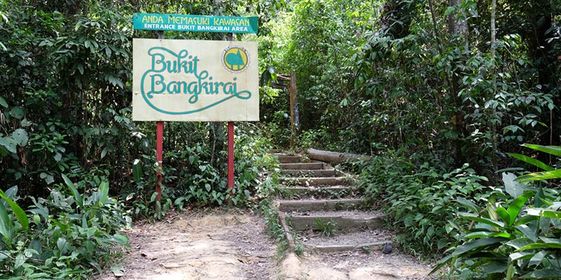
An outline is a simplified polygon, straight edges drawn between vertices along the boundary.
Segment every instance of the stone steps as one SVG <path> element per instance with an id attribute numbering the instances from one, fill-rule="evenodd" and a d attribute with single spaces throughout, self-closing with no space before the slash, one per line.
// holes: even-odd
<path id="1" fill-rule="evenodd" d="M 343 233 L 334 232 L 331 236 L 327 236 L 323 233 L 316 233 L 309 235 L 301 236 L 300 239 L 307 251 L 317 253 L 326 253 L 348 251 L 361 251 L 366 252 L 382 250 L 386 243 L 392 243 L 387 232 L 376 230 L 369 230 L 366 231 Z"/>
<path id="2" fill-rule="evenodd" d="M 278 154 L 282 174 L 280 192 L 282 199 L 275 200 L 287 239 L 294 241 L 291 232 L 299 232 L 295 236 L 301 242 L 306 252 L 323 253 L 350 251 L 371 251 L 380 250 L 391 240 L 379 230 L 383 225 L 385 216 L 379 212 L 359 210 L 365 205 L 364 199 L 352 197 L 357 194 L 357 188 L 353 186 L 353 179 L 336 170 L 326 163 L 314 161 L 310 162 L 304 162 L 304 157 L 296 155 L 284 154 Z"/>
<path id="3" fill-rule="evenodd" d="M 299 162 L 295 163 L 281 163 L 280 166 L 281 170 L 319 170 L 324 169 L 324 163 L 320 162 Z"/>
<path id="4" fill-rule="evenodd" d="M 277 203 L 279 211 L 289 212 L 290 211 L 323 211 L 346 210 L 350 210 L 359 208 L 365 202 L 361 199 L 353 198 L 345 198 L 343 199 L 317 199 L 289 200 L 277 200 Z"/>
<path id="5" fill-rule="evenodd" d="M 339 176 L 341 177 L 284 177 L 280 178 L 280 182 L 287 185 L 298 186 L 329 186 L 344 185 L 348 185 L 352 183 L 351 179 L 347 177 Z"/>
<path id="6" fill-rule="evenodd" d="M 288 169 L 284 169 L 286 170 L 281 170 L 281 174 L 284 175 L 294 177 L 331 177 L 340 175 L 341 174 L 334 169 L 327 169 L 307 170 L 303 170 L 293 169 L 295 170 Z"/>
<path id="7" fill-rule="evenodd" d="M 302 213 L 296 212 L 288 214 L 287 219 L 292 228 L 297 231 L 301 231 L 310 230 L 314 231 L 321 230 L 326 226 L 331 227 L 336 230 L 348 232 L 366 229 L 374 229 L 379 228 L 383 225 L 385 217 L 384 215 L 378 212 L 364 211 L 326 211 L 322 212 L 308 212 Z"/>
<path id="8" fill-rule="evenodd" d="M 300 198 L 313 196 L 314 197 L 337 198 L 344 196 L 351 196 L 356 192 L 356 188 L 352 186 L 323 186 L 319 187 L 311 186 L 285 186 L 280 188 L 282 198 L 292 198 L 296 197 Z"/>
<path id="9" fill-rule="evenodd" d="M 281 154 L 283 155 L 277 155 L 277 157 L 280 163 L 299 163 L 303 161 L 303 159 L 301 156 L 297 155 Z"/>

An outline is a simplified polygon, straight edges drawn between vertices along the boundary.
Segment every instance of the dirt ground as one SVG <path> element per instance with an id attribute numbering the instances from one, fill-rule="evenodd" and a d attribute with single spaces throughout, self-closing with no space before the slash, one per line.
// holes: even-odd
<path id="1" fill-rule="evenodd" d="M 394 279 L 411 280 L 423 280 L 432 279 L 428 275 L 430 270 L 430 266 L 419 262 L 412 257 L 395 250 L 392 254 L 383 254 L 377 251 L 368 253 L 358 252 L 335 253 L 320 255 L 313 255 L 308 257 L 303 260 L 302 265 L 304 271 L 302 279 L 311 280 L 320 280 L 324 279 L 339 280 L 390 280 Z M 331 275 L 326 279 L 325 275 Z"/>
<path id="2" fill-rule="evenodd" d="M 275 245 L 266 234 L 263 218 L 246 211 L 234 210 L 197 210 L 197 211 L 178 214 L 163 221 L 151 224 L 137 224 L 128 233 L 131 245 L 120 267 L 113 268 L 120 277 L 116 277 L 114 273 L 109 271 L 102 275 L 92 278 L 106 280 L 114 279 L 135 280 L 178 280 L 219 279 L 223 280 L 252 279 L 275 279 Z"/>

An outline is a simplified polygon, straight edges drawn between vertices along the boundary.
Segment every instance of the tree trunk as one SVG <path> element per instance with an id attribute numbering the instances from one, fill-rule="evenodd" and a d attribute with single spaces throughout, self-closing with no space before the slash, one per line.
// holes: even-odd
<path id="1" fill-rule="evenodd" d="M 459 16 L 463 13 L 461 12 L 455 12 L 457 13 L 453 13 L 448 16 L 448 23 L 449 33 L 453 35 L 458 35 L 467 36 L 468 26 L 465 17 Z M 449 0 L 449 6 L 452 7 L 459 8 L 459 7 L 462 2 L 462 0 Z"/>
<path id="2" fill-rule="evenodd" d="M 354 154 L 350 153 L 343 153 L 328 151 L 319 150 L 311 148 L 307 150 L 308 157 L 313 160 L 317 160 L 326 162 L 336 164 L 342 163 L 349 160 L 367 160 L 371 158 L 370 156 Z"/>
<path id="3" fill-rule="evenodd" d="M 464 145 L 463 140 L 466 134 L 466 131 L 464 117 L 464 113 L 461 108 L 463 104 L 461 99 L 458 95 L 460 88 L 459 83 L 454 72 L 449 74 L 451 95 L 455 105 L 456 106 L 453 118 L 454 128 L 458 138 L 455 142 L 455 160 L 457 165 L 463 164 L 465 161 L 462 150 Z M 469 47 L 468 42 L 468 28 L 466 18 L 460 15 L 464 12 L 458 11 L 463 0 L 449 0 L 449 7 L 456 9 L 456 12 L 452 13 L 448 17 L 448 30 L 449 34 L 452 39 L 459 38 L 464 40 L 465 44 L 465 51 L 467 52 Z"/>

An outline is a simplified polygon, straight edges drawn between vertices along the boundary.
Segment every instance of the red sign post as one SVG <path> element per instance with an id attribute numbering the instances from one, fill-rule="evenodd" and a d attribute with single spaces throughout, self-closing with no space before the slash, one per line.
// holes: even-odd
<path id="1" fill-rule="evenodd" d="M 234 123 L 232 122 L 228 122 L 228 133 L 227 131 L 228 140 L 228 187 L 231 193 L 233 192 L 234 184 Z"/>
<path id="2" fill-rule="evenodd" d="M 156 160 L 158 165 L 157 172 L 156 192 L 157 194 L 157 201 L 160 201 L 162 195 L 161 190 L 161 186 L 163 179 L 162 169 L 163 167 L 163 142 L 164 122 L 159 120 L 156 124 Z"/>

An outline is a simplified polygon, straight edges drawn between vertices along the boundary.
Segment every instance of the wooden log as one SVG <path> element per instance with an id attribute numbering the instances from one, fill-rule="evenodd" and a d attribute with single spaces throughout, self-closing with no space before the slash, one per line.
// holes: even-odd
<path id="1" fill-rule="evenodd" d="M 311 148 L 307 150 L 308 157 L 313 160 L 316 160 L 336 164 L 342 163 L 349 160 L 367 160 L 371 158 L 370 156 L 356 154 L 348 153 L 342 153 L 315 149 Z"/>

